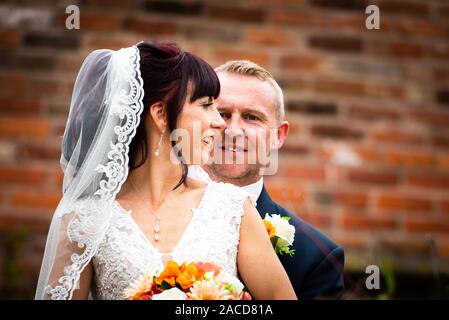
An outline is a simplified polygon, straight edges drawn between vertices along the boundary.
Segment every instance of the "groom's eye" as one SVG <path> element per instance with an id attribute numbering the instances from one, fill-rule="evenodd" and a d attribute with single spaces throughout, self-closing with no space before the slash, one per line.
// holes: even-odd
<path id="1" fill-rule="evenodd" d="M 220 116 L 225 120 L 226 120 L 230 118 L 230 113 L 224 112 L 220 112 Z"/>
<path id="2" fill-rule="evenodd" d="M 246 114 L 245 116 L 244 114 L 244 119 L 252 121 L 256 121 L 259 120 L 259 117 L 255 116 L 257 115 L 250 114 Z"/>

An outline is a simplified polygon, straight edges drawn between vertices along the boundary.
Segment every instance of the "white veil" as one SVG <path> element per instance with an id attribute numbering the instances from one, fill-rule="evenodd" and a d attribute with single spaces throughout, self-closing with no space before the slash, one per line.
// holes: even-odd
<path id="1" fill-rule="evenodd" d="M 69 114 L 62 142 L 61 166 L 64 172 L 63 195 L 52 219 L 37 287 L 35 299 L 71 299 L 74 291 L 78 285 L 81 273 L 95 254 L 109 224 L 111 210 L 107 209 L 115 198 L 128 174 L 128 154 L 129 146 L 139 124 L 143 106 L 143 81 L 140 74 L 140 54 L 137 46 L 116 50 L 97 50 L 89 54 L 83 63 L 75 83 Z M 89 206 L 89 201 L 95 201 L 96 206 Z M 102 209 L 98 211 L 98 203 Z"/>

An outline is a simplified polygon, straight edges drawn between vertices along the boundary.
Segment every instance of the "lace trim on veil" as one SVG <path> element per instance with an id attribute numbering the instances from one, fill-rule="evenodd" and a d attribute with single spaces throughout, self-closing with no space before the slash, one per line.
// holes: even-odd
<path id="1" fill-rule="evenodd" d="M 113 101 L 107 101 L 110 105 L 109 115 L 118 117 L 124 124 L 113 127 L 116 135 L 110 143 L 110 150 L 107 155 L 109 161 L 105 164 L 98 164 L 95 169 L 98 173 L 103 173 L 104 178 L 99 182 L 99 189 L 93 194 L 100 197 L 101 206 L 85 205 L 73 208 L 76 215 L 69 223 L 67 229 L 67 237 L 71 242 L 75 242 L 79 248 L 83 250 L 81 254 L 73 253 L 70 258 L 72 264 L 64 268 L 64 275 L 58 279 L 58 284 L 54 288 L 49 285 L 45 287 L 45 293 L 50 295 L 52 299 L 64 300 L 71 299 L 82 272 L 96 253 L 99 245 L 109 224 L 110 211 L 103 206 L 110 206 L 128 175 L 128 166 L 129 158 L 128 154 L 129 146 L 140 122 L 140 116 L 143 110 L 143 81 L 140 71 L 140 55 L 137 46 L 124 48 L 114 53 L 124 62 L 120 64 L 122 70 L 117 71 L 122 75 L 128 86 L 129 90 L 122 89 L 114 97 Z"/>

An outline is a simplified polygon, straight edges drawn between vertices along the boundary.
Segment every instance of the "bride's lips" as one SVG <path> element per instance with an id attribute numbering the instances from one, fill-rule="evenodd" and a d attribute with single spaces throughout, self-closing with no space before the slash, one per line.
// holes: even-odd
<path id="1" fill-rule="evenodd" d="M 212 148 L 214 140 L 214 136 L 212 135 L 207 135 L 209 136 L 204 136 L 202 139 L 202 143 L 206 145 L 208 148 Z"/>
<path id="2" fill-rule="evenodd" d="M 235 153 L 240 152 L 247 152 L 248 150 L 239 146 L 233 145 L 230 145 L 226 146 L 222 146 L 222 150 L 224 150 L 226 152 L 231 152 Z"/>

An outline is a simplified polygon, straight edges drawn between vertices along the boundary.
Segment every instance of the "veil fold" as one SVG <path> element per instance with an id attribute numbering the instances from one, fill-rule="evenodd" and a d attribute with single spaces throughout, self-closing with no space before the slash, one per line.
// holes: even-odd
<path id="1" fill-rule="evenodd" d="M 74 87 L 67 124 L 62 139 L 60 164 L 64 173 L 63 194 L 53 216 L 48 235 L 36 292 L 35 299 L 71 299 L 75 290 L 79 287 L 80 276 L 95 254 L 109 225 L 111 217 L 110 207 L 128 175 L 128 153 L 130 143 L 140 122 L 140 116 L 143 110 L 143 82 L 140 72 L 140 53 L 136 45 L 116 51 L 110 50 L 97 50 L 90 53 L 84 61 L 78 74 Z"/>

